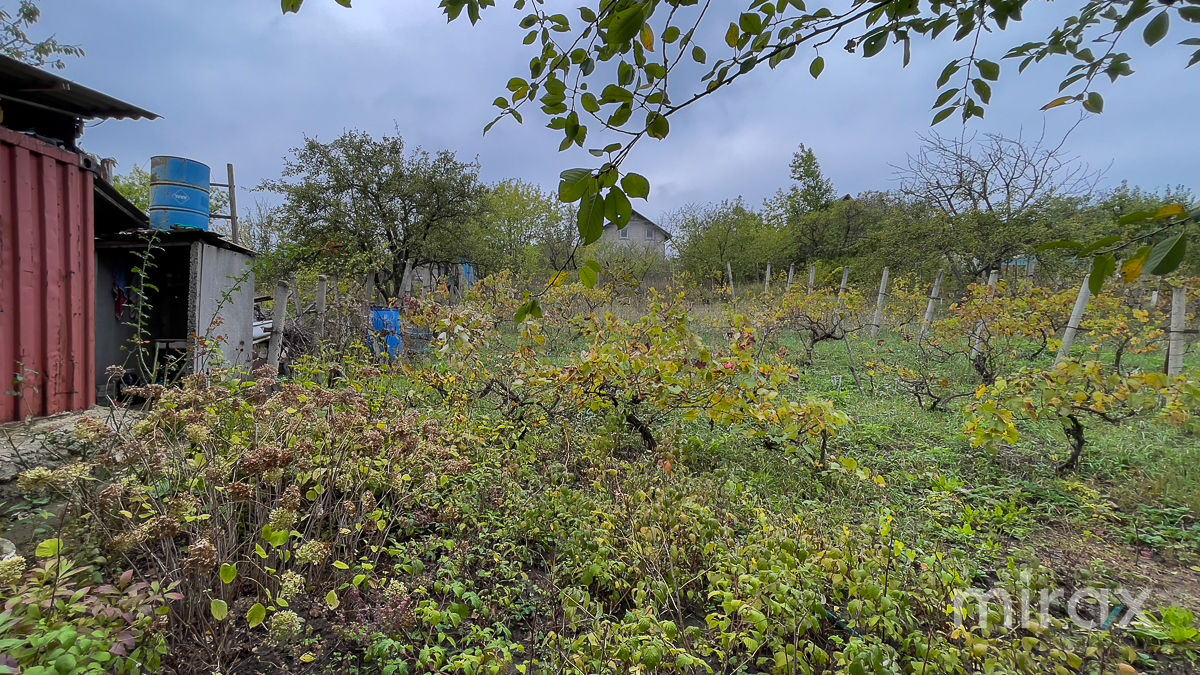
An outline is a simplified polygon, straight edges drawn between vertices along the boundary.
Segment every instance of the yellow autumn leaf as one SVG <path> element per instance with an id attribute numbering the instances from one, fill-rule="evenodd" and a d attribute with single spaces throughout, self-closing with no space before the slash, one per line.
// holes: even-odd
<path id="1" fill-rule="evenodd" d="M 1064 105 L 1072 101 L 1077 100 L 1077 97 L 1069 96 L 1064 96 L 1053 100 L 1040 109 L 1044 111 Z"/>
<path id="2" fill-rule="evenodd" d="M 1132 283 L 1141 277 L 1150 252 L 1150 248 L 1144 248 L 1140 253 L 1129 259 L 1123 264 L 1121 272 L 1124 283 Z"/>
<path id="3" fill-rule="evenodd" d="M 1156 220 L 1163 220 L 1169 218 L 1182 216 L 1186 215 L 1187 211 L 1186 207 L 1180 204 L 1171 204 L 1162 207 L 1156 212 L 1155 217 Z"/>
<path id="4" fill-rule="evenodd" d="M 643 45 L 647 51 L 654 52 L 654 33 L 649 23 L 645 23 L 642 27 L 640 37 Z"/>

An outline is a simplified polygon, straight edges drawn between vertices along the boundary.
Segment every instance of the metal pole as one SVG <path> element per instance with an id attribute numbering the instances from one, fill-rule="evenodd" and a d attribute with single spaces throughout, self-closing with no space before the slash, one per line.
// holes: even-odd
<path id="1" fill-rule="evenodd" d="M 237 206 L 234 167 L 233 163 L 227 163 L 227 187 L 229 198 L 230 219 L 231 227 L 231 236 L 232 242 L 236 245 L 240 245 L 240 236 Z"/>

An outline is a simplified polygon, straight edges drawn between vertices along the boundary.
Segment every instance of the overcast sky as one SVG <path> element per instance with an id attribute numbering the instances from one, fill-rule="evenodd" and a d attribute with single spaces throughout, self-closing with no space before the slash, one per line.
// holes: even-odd
<path id="1" fill-rule="evenodd" d="M 582 150 L 556 152 L 560 137 L 532 113 L 522 125 L 504 121 L 484 137 L 481 129 L 496 113 L 491 104 L 511 75 L 528 75 L 529 48 L 522 45 L 516 16 L 503 0 L 475 28 L 465 21 L 447 25 L 434 0 L 354 0 L 354 9 L 342 9 L 329 0 L 308 0 L 301 14 L 282 16 L 277 0 L 42 0 L 43 19 L 36 30 L 85 47 L 86 58 L 70 60 L 65 77 L 163 115 L 158 121 L 108 121 L 89 128 L 81 144 L 92 153 L 118 159 L 120 174 L 160 153 L 190 157 L 222 170 L 227 161 L 237 165 L 239 184 L 248 188 L 279 174 L 283 157 L 307 135 L 328 141 L 352 127 L 378 135 L 398 129 L 411 146 L 453 150 L 463 159 L 477 158 L 488 183 L 512 176 L 553 188 L 562 169 L 596 162 Z M 683 205 L 743 196 L 754 205 L 786 183 L 789 157 L 799 142 L 812 147 L 840 193 L 895 187 L 894 168 L 919 147 L 918 132 L 928 132 L 937 73 L 966 46 L 915 44 L 912 65 L 901 70 L 898 48 L 865 61 L 832 45 L 823 51 L 827 69 L 817 82 L 807 74 L 807 56 L 773 71 L 761 69 L 675 118 L 667 140 L 642 142 L 624 168 L 646 174 L 654 185 L 650 202 L 635 207 L 654 218 Z M 1153 51 L 1131 44 L 1136 75 L 1102 91 L 1106 100 L 1105 114 L 1091 117 L 1069 137 L 1066 148 L 1096 168 L 1106 168 L 1104 183 L 1111 186 L 1124 179 L 1150 189 L 1179 184 L 1200 188 L 1200 156 L 1195 122 L 1200 106 L 1200 67 L 1184 70 L 1190 50 L 1174 43 L 1190 35 L 1178 27 Z M 968 131 L 1059 137 L 1078 117 L 1069 107 L 1041 113 L 1069 62 L 1048 61 L 1018 77 L 1013 62 L 1006 62 L 985 121 L 974 120 Z M 998 62 L 1006 47 L 1044 35 L 1055 14 L 1076 7 L 1033 2 L 1018 30 L 985 39 L 983 53 Z M 962 133 L 962 125 L 949 122 L 937 127 L 942 134 Z M 710 59 L 726 49 L 719 38 L 709 41 Z M 260 197 L 246 190 L 238 199 L 247 207 Z M 593 133 L 589 148 L 605 142 Z"/>

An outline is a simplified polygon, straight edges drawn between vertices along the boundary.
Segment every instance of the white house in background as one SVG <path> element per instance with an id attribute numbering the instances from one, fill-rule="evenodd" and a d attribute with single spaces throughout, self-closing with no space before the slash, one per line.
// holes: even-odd
<path id="1" fill-rule="evenodd" d="M 611 244 L 625 246 L 631 248 L 635 247 L 656 253 L 662 256 L 666 256 L 666 243 L 671 237 L 670 233 L 635 210 L 630 221 L 624 228 L 620 229 L 610 222 L 606 223 L 602 240 Z"/>

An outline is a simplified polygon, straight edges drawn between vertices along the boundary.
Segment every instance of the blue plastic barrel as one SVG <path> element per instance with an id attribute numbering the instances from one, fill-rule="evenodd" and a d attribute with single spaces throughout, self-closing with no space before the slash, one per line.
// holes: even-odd
<path id="1" fill-rule="evenodd" d="M 151 157 L 150 206 L 148 210 L 152 228 L 162 230 L 178 228 L 207 230 L 209 228 L 211 171 L 207 165 L 190 159 L 167 156 Z"/>
<path id="2" fill-rule="evenodd" d="M 402 313 L 400 309 L 382 308 L 373 308 L 370 313 L 371 327 L 373 332 L 371 343 L 373 351 L 377 354 L 386 353 L 390 359 L 397 360 L 401 358 L 403 350 L 403 342 Z"/>

